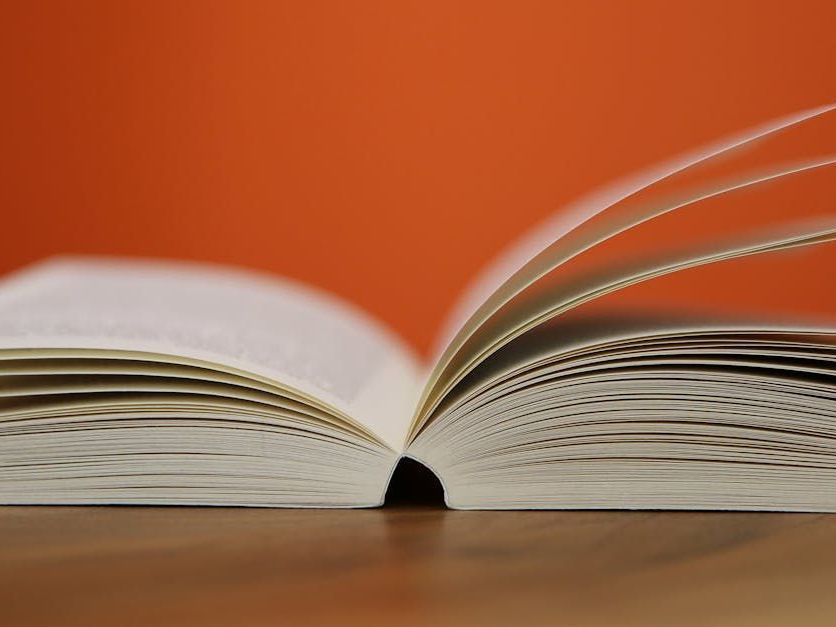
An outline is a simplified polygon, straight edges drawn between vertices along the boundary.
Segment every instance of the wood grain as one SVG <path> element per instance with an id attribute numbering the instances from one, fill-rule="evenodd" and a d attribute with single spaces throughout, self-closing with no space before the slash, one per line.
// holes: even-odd
<path id="1" fill-rule="evenodd" d="M 411 625 L 542 623 L 595 624 L 833 624 L 836 609 L 836 516 L 796 514 L 610 512 L 456 512 L 427 507 L 401 507 L 354 511 L 112 507 L 0 507 L 0 625 L 292 624 Z"/>

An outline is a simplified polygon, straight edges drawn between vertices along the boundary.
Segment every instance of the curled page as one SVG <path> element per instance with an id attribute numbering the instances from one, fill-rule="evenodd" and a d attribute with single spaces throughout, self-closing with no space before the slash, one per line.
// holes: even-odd
<path id="1" fill-rule="evenodd" d="M 751 143 L 825 114 L 836 109 L 836 103 L 806 110 L 777 119 L 679 156 L 642 172 L 612 183 L 564 207 L 551 218 L 504 251 L 476 277 L 453 309 L 442 327 L 435 347 L 438 358 L 453 343 L 457 335 L 466 328 L 474 326 L 477 320 L 483 319 L 536 277 L 530 264 L 541 255 L 548 255 L 550 249 L 565 235 L 596 215 L 623 200 L 687 169 Z M 502 287 L 504 298 L 500 300 L 494 297 Z"/>
<path id="2" fill-rule="evenodd" d="M 220 368 L 241 370 L 289 388 L 308 402 L 323 405 L 349 421 L 353 421 L 394 449 L 400 450 L 418 383 L 418 364 L 403 343 L 359 311 L 329 296 L 287 281 L 262 277 L 258 274 L 184 263 L 67 258 L 49 261 L 8 279 L 0 292 L 0 349 L 75 349 L 142 352 L 208 362 Z"/>
<path id="3" fill-rule="evenodd" d="M 834 159 L 830 157 L 785 166 L 744 179 L 719 184 L 715 181 L 689 198 L 657 199 L 652 203 L 627 213 L 603 226 L 597 225 L 588 232 L 572 233 L 621 201 L 699 164 L 707 163 L 738 148 L 821 116 L 834 109 L 836 105 L 828 105 L 782 118 L 675 159 L 637 176 L 613 185 L 570 206 L 499 258 L 473 285 L 452 314 L 439 343 L 437 362 L 425 387 L 414 421 L 419 422 L 455 377 L 461 374 L 458 364 L 467 362 L 482 349 L 470 340 L 478 333 L 490 340 L 479 328 L 530 286 L 564 262 L 595 244 L 640 222 L 674 209 L 726 191 L 834 163 Z M 473 346 L 468 355 L 458 355 L 469 342 Z"/>

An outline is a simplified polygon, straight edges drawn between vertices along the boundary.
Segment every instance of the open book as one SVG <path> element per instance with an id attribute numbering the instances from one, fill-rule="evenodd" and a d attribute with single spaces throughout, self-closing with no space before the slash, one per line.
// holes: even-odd
<path id="1" fill-rule="evenodd" d="M 292 282 L 241 271 L 186 263 L 73 257 L 45 261 L 0 282 L 0 502 L 10 504 L 94 503 L 344 507 L 381 505 L 398 459 L 412 457 L 438 475 L 451 508 L 696 508 L 836 511 L 836 327 L 833 323 L 836 223 L 836 124 L 834 106 L 788 116 L 695 151 L 580 200 L 501 255 L 471 286 L 440 331 L 434 359 L 424 362 L 381 324 L 332 296 Z"/>

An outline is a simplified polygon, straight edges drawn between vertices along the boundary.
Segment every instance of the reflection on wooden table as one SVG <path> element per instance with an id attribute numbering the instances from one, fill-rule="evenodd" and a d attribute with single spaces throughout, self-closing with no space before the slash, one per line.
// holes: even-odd
<path id="1" fill-rule="evenodd" d="M 430 507 L 399 506 L 373 510 L 284 510 L 124 507 L 0 507 L 0 606 L 4 625 L 43 624 L 289 624 L 499 624 L 514 620 L 538 623 L 598 624 L 744 624 L 831 623 L 836 613 L 836 516 L 795 514 L 614 512 L 457 512 Z"/>

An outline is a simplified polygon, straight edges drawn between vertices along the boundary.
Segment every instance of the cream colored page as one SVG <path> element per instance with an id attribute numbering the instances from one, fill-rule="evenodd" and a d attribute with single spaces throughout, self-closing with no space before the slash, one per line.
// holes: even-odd
<path id="1" fill-rule="evenodd" d="M 828 105 L 787 116 L 683 155 L 637 175 L 615 183 L 566 208 L 545 224 L 514 245 L 473 282 L 451 314 L 440 335 L 433 370 L 428 379 L 415 418 L 416 424 L 456 375 L 455 363 L 471 357 L 466 347 L 475 345 L 474 337 L 481 335 L 486 342 L 484 349 L 499 338 L 483 331 L 487 321 L 504 307 L 515 301 L 524 290 L 553 269 L 582 250 L 565 244 L 565 236 L 622 200 L 684 170 L 750 143 L 832 111 L 836 105 Z M 826 159 L 820 164 L 812 163 L 775 174 L 776 177 L 833 162 Z M 661 207 L 654 211 L 652 207 L 646 216 L 637 218 L 645 219 L 676 207 Z"/>
<path id="2" fill-rule="evenodd" d="M 361 312 L 327 295 L 293 283 L 241 271 L 183 263 L 86 258 L 68 258 L 48 261 L 14 275 L 0 284 L 0 348 L 75 348 L 156 352 L 218 363 L 267 377 L 328 404 L 364 425 L 392 448 L 401 449 L 419 386 L 418 362 L 403 343 Z"/>
<path id="3" fill-rule="evenodd" d="M 569 205 L 505 250 L 475 278 L 451 311 L 441 330 L 436 343 L 436 361 L 442 360 L 443 354 L 464 338 L 463 334 L 472 331 L 493 312 L 574 251 L 565 251 L 560 244 L 561 238 L 597 215 L 630 196 L 684 170 L 762 138 L 830 112 L 836 105 L 827 105 L 786 116 L 679 156 L 637 174 L 612 183 Z"/>
<path id="4" fill-rule="evenodd" d="M 653 344 L 652 339 L 692 340 L 705 345 L 714 337 L 750 338 L 753 343 L 749 348 L 756 353 L 758 349 L 756 343 L 782 342 L 791 348 L 797 348 L 800 342 L 812 346 L 836 346 L 836 329 L 829 320 L 777 320 L 757 319 L 743 320 L 719 316 L 697 319 L 671 314 L 666 317 L 635 313 L 631 315 L 622 311 L 600 312 L 591 316 L 581 309 L 533 328 L 517 342 L 509 343 L 482 363 L 479 376 L 455 391 L 456 398 L 462 398 L 501 379 L 506 379 L 532 364 L 562 361 L 581 351 L 627 342 L 647 343 L 632 346 L 621 353 L 620 358 L 653 353 L 658 348 Z M 724 357 L 733 361 L 738 354 L 730 352 Z M 617 378 L 621 375 L 615 369 L 612 377 Z"/>
<path id="5" fill-rule="evenodd" d="M 836 241 L 836 221 L 828 220 L 788 225 L 779 233 L 772 231 L 760 233 L 735 243 L 692 251 L 673 257 L 659 257 L 590 277 L 585 277 L 566 285 L 558 292 L 551 292 L 527 302 L 519 302 L 516 308 L 508 308 L 502 317 L 480 327 L 470 339 L 472 346 L 466 346 L 456 357 L 461 359 L 453 362 L 455 374 L 446 380 L 442 393 L 425 406 L 430 410 L 414 421 L 411 436 L 418 432 L 445 394 L 468 373 L 492 354 L 516 338 L 539 325 L 594 299 L 641 282 L 683 270 L 721 261 L 815 245 Z"/>

